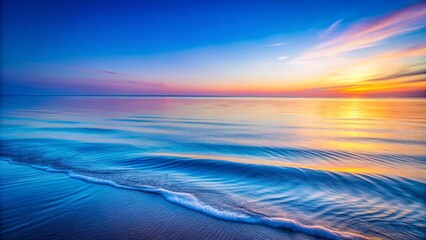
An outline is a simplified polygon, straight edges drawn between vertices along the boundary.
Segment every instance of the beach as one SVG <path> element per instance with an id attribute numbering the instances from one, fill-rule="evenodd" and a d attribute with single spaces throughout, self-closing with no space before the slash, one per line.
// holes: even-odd
<path id="1" fill-rule="evenodd" d="M 94 184 L 71 178 L 63 174 L 46 172 L 26 166 L 11 164 L 0 160 L 1 219 L 2 223 L 1 239 L 147 239 L 281 239 L 318 239 L 307 235 L 283 229 L 276 229 L 258 225 L 237 223 L 216 219 L 194 211 L 169 203 L 160 196 L 155 194 L 119 189 L 108 186 Z"/>

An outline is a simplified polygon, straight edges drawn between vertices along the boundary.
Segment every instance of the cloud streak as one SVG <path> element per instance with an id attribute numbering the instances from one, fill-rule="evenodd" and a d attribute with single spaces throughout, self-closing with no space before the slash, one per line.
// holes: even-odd
<path id="1" fill-rule="evenodd" d="M 84 67 L 71 65 L 60 64 L 42 63 L 30 63 L 34 65 L 53 67 L 58 68 L 65 68 L 72 69 L 80 71 L 81 70 L 95 72 L 107 74 L 112 75 L 122 75 L 124 76 L 129 74 L 113 71 L 95 68 L 88 67 Z"/>
<path id="2" fill-rule="evenodd" d="M 400 70 L 396 73 L 394 72 L 393 74 L 398 74 L 405 71 L 406 67 L 402 62 L 405 60 L 419 59 L 419 57 L 426 56 L 426 46 L 414 46 L 414 47 L 384 52 L 358 60 L 350 65 L 336 71 L 334 71 L 326 76 L 324 79 L 328 79 L 341 80 L 353 76 L 357 69 L 361 69 L 364 71 L 370 71 L 373 69 L 378 69 L 382 75 L 373 79 L 379 79 L 383 76 L 388 76 L 389 71 L 395 70 Z M 384 68 L 385 65 L 393 63 L 393 69 Z"/>
<path id="3" fill-rule="evenodd" d="M 426 46 L 416 46 L 403 49 L 387 51 L 363 58 L 325 76 L 318 85 L 323 85 L 313 89 L 317 91 L 336 91 L 344 93 L 370 94 L 390 89 L 408 88 L 412 87 L 417 88 L 421 88 L 420 84 L 424 82 L 424 76 L 426 73 L 426 69 L 421 59 L 426 55 Z"/>
<path id="4" fill-rule="evenodd" d="M 127 73 L 108 70 L 93 67 L 79 66 L 63 64 L 37 63 L 31 62 L 29 66 L 24 71 L 14 72 L 8 76 L 13 79 L 18 85 L 37 86 L 38 89 L 51 89 L 66 90 L 67 88 L 71 91 L 89 93 L 115 92 L 124 93 L 127 91 L 134 93 L 144 92 L 148 89 L 154 91 L 164 89 L 168 87 L 164 82 L 146 80 L 147 77 L 132 75 Z M 31 78 L 26 77 L 31 75 Z"/>
<path id="5" fill-rule="evenodd" d="M 271 44 L 268 46 L 273 47 L 280 47 L 288 44 L 284 42 L 278 42 L 276 43 Z"/>
<path id="6" fill-rule="evenodd" d="M 394 80 L 399 78 L 415 76 L 426 75 L 426 69 L 421 69 L 423 70 L 417 70 L 413 71 L 403 72 L 398 73 L 389 75 L 384 77 L 372 79 L 368 79 L 363 82 L 370 82 L 385 81 Z M 417 82 L 419 81 L 414 81 Z M 411 80 L 410 82 L 412 82 Z"/>
<path id="7" fill-rule="evenodd" d="M 426 3 L 421 2 L 407 7 L 375 19 L 365 20 L 360 21 L 354 24 L 346 31 L 334 38 L 319 44 L 309 51 L 308 51 L 299 58 L 304 59 L 311 59 L 337 56 L 343 53 L 376 45 L 383 40 L 417 30 L 424 27 L 424 20 L 426 17 Z M 337 26 L 338 22 L 330 26 L 324 33 L 328 33 Z"/>
<path id="8" fill-rule="evenodd" d="M 339 19 L 341 20 L 336 21 L 320 34 L 319 37 L 322 41 L 323 40 L 327 38 L 339 25 L 343 20 L 344 19 Z"/>

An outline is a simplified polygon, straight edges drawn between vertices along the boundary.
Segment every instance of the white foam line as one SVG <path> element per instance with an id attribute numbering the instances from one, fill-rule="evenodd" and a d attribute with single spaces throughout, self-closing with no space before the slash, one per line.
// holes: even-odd
<path id="1" fill-rule="evenodd" d="M 14 164 L 33 167 L 33 168 L 49 172 L 58 173 L 66 173 L 69 177 L 97 184 L 109 185 L 118 188 L 130 190 L 134 190 L 159 194 L 170 202 L 205 214 L 222 220 L 254 224 L 260 224 L 276 228 L 284 228 L 314 236 L 317 236 L 334 240 L 357 240 L 370 239 L 364 236 L 356 234 L 336 231 L 320 226 L 307 226 L 293 220 L 282 218 L 273 218 L 253 216 L 248 214 L 219 209 L 209 205 L 205 204 L 191 194 L 187 193 L 174 192 L 163 189 L 158 189 L 147 186 L 143 187 L 135 187 L 123 185 L 110 180 L 96 178 L 75 173 L 69 170 L 60 170 L 45 166 L 31 164 L 27 164 L 14 161 L 9 158 L 0 157 L 1 160 Z"/>

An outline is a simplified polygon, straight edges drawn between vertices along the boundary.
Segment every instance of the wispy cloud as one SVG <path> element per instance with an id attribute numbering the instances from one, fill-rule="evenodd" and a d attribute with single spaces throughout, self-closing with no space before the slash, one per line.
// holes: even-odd
<path id="1" fill-rule="evenodd" d="M 344 91 L 354 91 L 373 92 L 380 89 L 387 88 L 393 88 L 397 89 L 402 85 L 413 84 L 422 82 L 426 73 L 426 69 L 424 63 L 418 64 L 423 56 L 426 56 L 426 46 L 417 46 L 403 49 L 387 51 L 364 58 L 358 60 L 349 65 L 332 72 L 324 77 L 320 82 L 315 90 L 322 90 L 326 91 L 331 90 L 346 92 Z"/>
<path id="2" fill-rule="evenodd" d="M 62 64 L 41 63 L 35 62 L 31 62 L 29 63 L 36 66 L 49 67 L 56 68 L 60 68 L 73 69 L 77 71 L 87 71 L 101 73 L 113 75 L 128 75 L 128 74 L 120 72 L 108 70 L 100 69 L 96 68 L 79 66 Z"/>
<path id="3" fill-rule="evenodd" d="M 289 43 L 282 42 L 278 42 L 276 43 L 271 44 L 268 46 L 273 47 L 278 47 L 283 46 L 288 44 Z"/>
<path id="4" fill-rule="evenodd" d="M 127 75 L 127 74 L 119 72 L 106 70 L 99 69 L 93 68 L 79 68 L 81 69 L 90 70 L 88 71 L 93 71 L 97 72 L 102 73 L 113 75 Z"/>
<path id="5" fill-rule="evenodd" d="M 405 58 L 426 56 L 426 45 L 422 46 L 415 46 L 403 49 L 396 50 L 392 51 L 388 51 L 380 54 L 374 55 L 370 57 L 360 60 L 358 64 L 367 64 L 384 62 L 389 61 L 400 60 Z"/>
<path id="6" fill-rule="evenodd" d="M 339 25 L 343 20 L 344 19 L 341 19 L 336 21 L 332 24 L 325 30 L 319 35 L 319 38 L 322 40 L 326 39 Z"/>
<path id="7" fill-rule="evenodd" d="M 417 79 L 404 81 L 401 83 L 415 83 L 426 82 L 426 78 L 421 78 L 423 79 Z M 426 92 L 426 88 L 424 88 L 425 94 Z"/>
<path id="8" fill-rule="evenodd" d="M 22 82 L 37 82 L 41 85 L 49 85 L 59 87 L 59 86 L 76 87 L 74 88 L 89 86 L 94 89 L 96 85 L 100 88 L 106 88 L 109 86 L 111 90 L 118 89 L 125 89 L 126 87 L 130 90 L 139 90 L 147 88 L 166 88 L 166 83 L 142 79 L 143 77 L 121 72 L 91 67 L 71 65 L 67 64 L 35 63 L 31 61 L 32 68 L 26 68 L 27 73 L 33 77 L 29 80 L 24 77 L 18 77 L 21 75 L 16 75 L 15 77 Z M 47 84 L 50 80 L 51 84 Z"/>
<path id="9" fill-rule="evenodd" d="M 383 77 L 370 79 L 365 80 L 364 82 L 369 82 L 386 81 L 393 80 L 405 77 L 409 77 L 422 75 L 426 75 L 426 69 L 420 69 L 422 70 L 405 71 L 388 75 Z"/>
<path id="10" fill-rule="evenodd" d="M 329 57 L 336 56 L 343 53 L 376 45 L 383 40 L 420 29 L 425 26 L 426 10 L 426 3 L 421 2 L 396 11 L 375 19 L 362 20 L 353 24 L 349 29 L 336 37 L 319 44 L 312 49 L 308 51 L 301 56 L 302 59 L 307 59 Z M 326 33 L 334 29 L 339 24 L 337 22 L 331 26 L 323 33 Z"/>

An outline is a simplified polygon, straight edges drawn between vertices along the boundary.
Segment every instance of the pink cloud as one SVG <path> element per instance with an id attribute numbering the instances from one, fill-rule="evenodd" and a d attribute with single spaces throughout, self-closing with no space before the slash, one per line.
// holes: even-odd
<path id="1" fill-rule="evenodd" d="M 304 54 L 299 58 L 303 59 L 307 59 L 327 57 L 332 57 L 347 52 L 376 45 L 383 40 L 417 30 L 425 26 L 426 14 L 426 4 L 422 2 L 404 8 L 372 20 L 363 20 L 354 24 L 346 31 L 334 38 L 320 44 Z M 331 27 L 334 29 L 333 24 Z"/>

